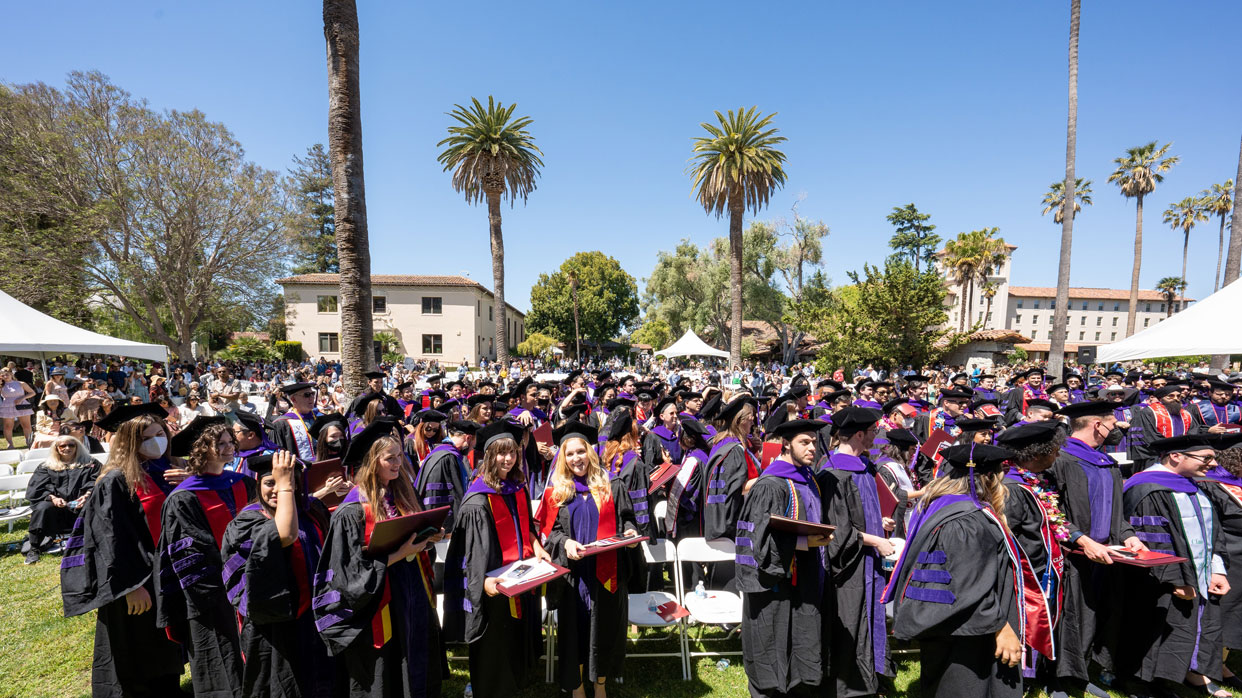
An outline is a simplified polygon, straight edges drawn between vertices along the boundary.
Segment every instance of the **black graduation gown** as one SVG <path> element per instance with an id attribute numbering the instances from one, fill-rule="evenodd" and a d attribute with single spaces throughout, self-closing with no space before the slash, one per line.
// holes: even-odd
<path id="1" fill-rule="evenodd" d="M 1018 545 L 1030 563 L 1037 576 L 1042 574 L 1048 563 L 1048 553 L 1044 546 L 1042 536 L 1043 513 L 1039 504 L 1019 482 L 1006 478 L 1003 483 L 1007 490 L 1005 505 L 1005 520 Z"/>
<path id="2" fill-rule="evenodd" d="M 822 549 L 797 550 L 798 535 L 769 528 L 769 515 L 791 515 L 789 484 L 785 478 L 765 474 L 757 479 L 745 499 L 738 523 L 736 579 L 743 599 L 743 620 L 742 627 L 743 661 L 752 694 L 784 694 L 799 688 L 822 686 L 829 682 L 830 636 L 833 621 L 834 591 L 820 555 Z M 804 507 L 793 515 L 801 520 L 810 520 Z"/>
<path id="3" fill-rule="evenodd" d="M 1058 653 L 1055 675 L 1083 681 L 1089 680 L 1089 664 L 1093 660 L 1110 671 L 1119 631 L 1121 596 L 1114 591 L 1118 583 L 1117 565 L 1100 565 L 1079 554 L 1067 554 L 1063 582 L 1062 612 L 1056 629 Z M 1092 526 L 1092 509 L 1087 475 L 1078 459 L 1063 450 L 1045 475 L 1058 491 L 1060 507 L 1066 518 L 1066 527 L 1071 538 L 1077 532 L 1089 533 Z M 1122 497 L 1122 475 L 1116 467 L 1106 469 L 1112 485 L 1109 533 L 1108 539 L 1095 541 L 1107 545 L 1120 545 L 1135 532 L 1125 515 Z M 1066 544 L 1066 553 L 1075 547 L 1071 544 Z"/>
<path id="4" fill-rule="evenodd" d="M 303 453 L 299 450 L 297 440 L 294 435 L 293 428 L 289 423 L 292 418 L 282 415 L 274 419 L 269 430 L 269 436 L 273 443 L 279 446 L 279 450 L 289 451 L 300 458 L 304 457 Z M 305 424 L 308 428 L 314 423 L 314 417 L 302 417 Z M 312 438 L 311 443 L 313 455 L 314 442 Z"/>
<path id="5" fill-rule="evenodd" d="M 549 597 L 555 592 L 555 606 L 558 614 L 557 641 L 558 680 L 562 690 L 573 691 L 584 682 L 596 682 L 602 677 L 621 676 L 626 650 L 626 634 L 628 627 L 628 587 L 627 580 L 629 557 L 623 549 L 616 552 L 618 587 L 610 592 L 603 587 L 596 574 L 598 556 L 587 557 L 577 561 L 569 560 L 565 552 L 566 540 L 588 543 L 597 539 L 595 524 L 599 516 L 593 501 L 587 501 L 575 517 L 569 505 L 561 506 L 547 536 L 547 548 L 555 563 L 570 569 L 571 574 L 549 587 Z M 627 530 L 638 532 L 625 483 L 615 479 L 611 482 L 616 534 L 621 535 Z"/>
<path id="6" fill-rule="evenodd" d="M 189 479 L 167 496 L 162 509 L 162 527 L 157 564 L 157 625 L 168 629 L 189 655 L 195 697 L 204 698 L 240 698 L 243 668 L 240 652 L 237 617 L 227 597 L 223 582 L 223 564 L 218 543 L 195 491 L 182 488 Z M 217 478 L 239 478 L 245 483 L 246 501 L 237 501 L 230 487 L 217 491 L 232 516 L 254 498 L 255 482 L 248 477 L 226 472 Z"/>
<path id="7" fill-rule="evenodd" d="M 669 452 L 671 462 L 680 463 L 682 458 L 682 448 L 677 434 L 672 434 L 670 438 L 665 438 L 653 429 L 645 434 L 642 444 L 642 459 L 653 471 L 665 462 L 662 449 Z M 659 426 L 660 431 L 664 431 L 663 427 Z"/>
<path id="8" fill-rule="evenodd" d="M 1216 680 L 1221 678 L 1222 651 L 1219 606 L 1198 595 L 1193 599 L 1183 600 L 1172 595 L 1173 586 L 1199 586 L 1199 579 L 1184 530 L 1182 517 L 1172 491 L 1154 483 L 1127 486 L 1124 497 L 1126 514 L 1137 524 L 1139 538 L 1150 548 L 1187 558 L 1187 562 L 1144 568 L 1120 565 L 1125 610 L 1116 662 L 1116 673 L 1121 676 L 1135 676 L 1145 681 L 1160 679 L 1181 683 L 1190 669 Z M 1219 528 L 1214 517 L 1208 534 L 1213 551 L 1223 551 Z"/>
<path id="9" fill-rule="evenodd" d="M 1242 649 L 1242 503 L 1227 491 L 1221 483 L 1204 477 L 1196 482 L 1200 488 L 1214 502 L 1223 547 L 1218 549 L 1218 554 L 1225 558 L 1228 571 L 1227 575 L 1230 585 L 1230 592 L 1223 596 L 1212 596 L 1210 602 L 1219 607 L 1223 646 L 1230 649 Z"/>
<path id="10" fill-rule="evenodd" d="M 743 444 L 735 441 L 723 447 L 713 447 L 707 463 L 699 467 L 699 489 L 703 497 L 702 512 L 703 536 L 709 540 L 725 538 L 732 539 L 736 537 L 736 523 L 742 507 L 744 487 L 750 474 Z"/>
<path id="11" fill-rule="evenodd" d="M 897 506 L 894 511 L 895 528 L 891 535 L 894 538 L 904 539 L 906 535 L 906 513 L 910 506 L 909 495 L 888 467 L 879 467 L 885 464 L 877 463 L 877 472 L 889 488 L 897 501 Z M 888 461 L 893 463 L 898 467 L 905 467 L 895 461 Z"/>
<path id="12" fill-rule="evenodd" d="M 958 698 L 966 696 L 1021 697 L 1023 692 L 1019 668 L 1006 666 L 995 659 L 995 634 L 1008 623 L 1021 638 L 1022 624 L 1014 579 L 1014 562 L 1002 531 L 972 501 L 956 501 L 932 513 L 908 542 L 891 588 L 896 604 L 893 631 L 895 638 L 920 641 L 920 694 L 926 698 Z"/>
<path id="13" fill-rule="evenodd" d="M 862 545 L 861 533 L 867 531 L 861 495 L 850 471 L 832 469 L 825 465 L 817 477 L 824 504 L 826 522 L 836 527 L 833 540 L 827 548 L 833 582 L 836 587 L 836 615 L 831 632 L 831 654 L 834 660 L 832 669 L 838 698 L 875 694 L 880 688 L 875 665 L 876 626 L 883 627 L 883 609 L 876 611 L 873 604 L 883 589 L 883 580 L 870 580 L 867 571 L 869 560 L 873 571 L 882 563 L 874 548 Z M 893 676 L 894 670 L 886 652 L 881 659 L 884 675 Z M 874 478 L 874 466 L 869 466 L 869 472 Z"/>
<path id="14" fill-rule="evenodd" d="M 31 504 L 32 508 L 28 529 L 32 546 L 42 547 L 42 539 L 69 532 L 78 516 L 80 510 L 54 506 L 50 499 L 55 496 L 71 502 L 93 488 L 100 469 L 99 463 L 92 461 L 89 465 L 54 470 L 41 463 L 32 474 L 27 487 L 26 498 Z"/>
<path id="15" fill-rule="evenodd" d="M 1129 467 L 1132 473 L 1140 472 L 1156 462 L 1159 454 L 1150 448 L 1149 443 L 1164 437 L 1157 427 L 1156 415 L 1149 405 L 1132 406 L 1130 425 L 1127 435 L 1128 445 L 1128 456 L 1133 462 Z M 1193 418 L 1192 410 L 1184 410 L 1192 417 L 1189 428 L 1184 430 L 1179 416 L 1170 412 L 1171 420 L 1173 424 L 1173 435 L 1190 434 L 1197 434 L 1204 430 Z"/>
<path id="16" fill-rule="evenodd" d="M 445 530 L 452 531 L 455 511 L 462 501 L 467 483 L 463 482 L 456 451 L 445 449 L 437 452 L 433 450 L 419 468 L 414 485 L 415 491 L 423 508 L 428 510 L 446 506 L 454 507 L 443 525 Z"/>
<path id="17" fill-rule="evenodd" d="M 326 530 L 327 511 L 317 500 L 311 499 L 318 512 L 299 511 L 298 555 L 294 555 L 294 546 L 283 547 L 274 520 L 267 517 L 259 503 L 245 507 L 227 527 L 221 549 L 228 597 L 242 619 L 240 644 L 245 660 L 242 695 L 278 698 L 329 698 L 332 688 L 332 666 L 323 643 L 316 630 L 310 609 L 312 576 L 322 548 L 322 530 Z M 295 564 L 303 565 L 299 576 Z"/>
<path id="18" fill-rule="evenodd" d="M 488 497 L 482 493 L 467 493 L 459 510 L 446 557 L 444 610 L 446 638 L 469 643 L 469 662 L 472 687 L 475 698 L 508 698 L 532 682 L 537 676 L 536 666 L 542 651 L 542 621 L 539 591 L 532 590 L 511 599 L 501 594 L 489 598 L 483 588 L 487 573 L 502 566 L 503 557 Z M 514 494 L 502 495 L 511 513 L 519 506 L 530 507 L 530 498 L 524 488 Z M 529 534 L 536 540 L 538 533 L 532 516 Z"/>
<path id="19" fill-rule="evenodd" d="M 83 507 L 81 516 L 75 524 L 74 538 L 80 538 L 80 547 L 71 539 L 61 566 L 61 592 L 66 618 L 98 609 L 91 680 L 93 698 L 163 698 L 178 695 L 184 661 L 181 648 L 156 627 L 154 609 L 140 615 L 129 615 L 125 595 L 143 586 L 154 601 L 156 585 L 152 572 L 156 557 L 154 543 L 139 499 L 130 493 L 122 472 L 114 470 L 101 477 Z"/>
<path id="20" fill-rule="evenodd" d="M 363 505 L 357 498 L 355 488 L 332 514 L 327 537 L 314 579 L 313 609 L 316 626 L 329 654 L 337 658 L 337 695 L 353 698 L 434 698 L 441 695 L 441 681 L 448 672 L 434 602 L 429 599 L 419 561 L 402 560 L 388 567 L 386 557 L 375 558 L 365 553 L 366 527 Z M 388 627 L 387 639 L 375 637 L 377 628 Z M 380 611 L 387 584 L 388 602 L 387 609 Z M 387 612 L 388 624 L 382 623 Z"/>

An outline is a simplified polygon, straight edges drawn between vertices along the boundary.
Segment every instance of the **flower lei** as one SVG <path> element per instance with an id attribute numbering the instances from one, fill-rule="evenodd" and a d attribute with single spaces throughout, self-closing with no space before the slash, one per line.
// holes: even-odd
<path id="1" fill-rule="evenodd" d="M 1033 491 L 1039 504 L 1048 518 L 1055 539 L 1061 543 L 1069 540 L 1069 532 L 1067 526 L 1067 518 L 1061 510 L 1059 504 L 1059 494 L 1054 490 L 1050 489 L 1038 475 L 1011 463 L 1012 471 L 1018 474 L 1026 485 Z"/>

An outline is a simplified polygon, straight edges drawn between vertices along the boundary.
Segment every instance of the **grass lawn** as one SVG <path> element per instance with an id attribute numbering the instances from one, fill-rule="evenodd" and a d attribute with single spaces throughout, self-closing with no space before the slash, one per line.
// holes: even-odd
<path id="1" fill-rule="evenodd" d="M 7 549 L 10 543 L 20 543 L 25 536 L 25 526 L 18 524 L 10 535 L 0 528 L 0 589 L 5 590 L 0 614 L 0 698 L 85 698 L 89 696 L 94 624 L 94 613 L 70 619 L 63 618 L 59 589 L 59 555 L 46 555 L 37 565 L 25 566 L 19 551 Z M 608 696 L 619 698 L 657 697 L 662 698 L 695 698 L 702 696 L 745 698 L 748 694 L 739 656 L 731 656 L 729 668 L 718 671 L 715 658 L 697 658 L 690 681 L 681 681 L 679 659 L 644 658 L 627 661 L 627 673 L 620 684 L 610 683 Z M 894 696 L 919 697 L 917 655 L 901 655 Z M 451 661 L 452 676 L 443 687 L 444 698 L 460 697 L 468 680 L 466 661 Z M 675 641 L 654 639 L 657 635 L 651 631 L 633 652 L 667 651 L 675 648 Z M 554 685 L 540 683 L 523 692 L 516 698 L 533 698 L 559 695 Z M 734 639 L 710 643 L 712 649 L 740 649 L 740 640 Z M 454 655 L 465 657 L 464 648 L 451 649 Z M 182 686 L 190 688 L 188 668 Z M 1197 695 L 1183 688 L 1185 696 Z"/>

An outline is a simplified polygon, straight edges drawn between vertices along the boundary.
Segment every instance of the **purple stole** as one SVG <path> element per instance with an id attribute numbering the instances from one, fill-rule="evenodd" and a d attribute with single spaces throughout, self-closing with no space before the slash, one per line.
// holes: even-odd
<path id="1" fill-rule="evenodd" d="M 1117 463 L 1109 456 L 1093 449 L 1079 439 L 1070 436 L 1061 451 L 1076 458 L 1088 482 L 1091 522 L 1088 534 L 1095 542 L 1105 545 L 1109 545 L 1113 505 L 1113 484 L 1110 469 L 1117 467 Z"/>

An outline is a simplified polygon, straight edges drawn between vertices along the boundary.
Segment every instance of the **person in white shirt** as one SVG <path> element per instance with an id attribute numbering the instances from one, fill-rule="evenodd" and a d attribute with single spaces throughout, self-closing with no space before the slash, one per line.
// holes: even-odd
<path id="1" fill-rule="evenodd" d="M 200 402 L 197 392 L 191 392 L 187 397 L 185 403 L 178 407 L 179 419 L 179 425 L 183 428 L 188 425 L 191 421 L 198 416 L 204 416 L 209 417 L 215 415 L 215 411 L 207 404 Z"/>

